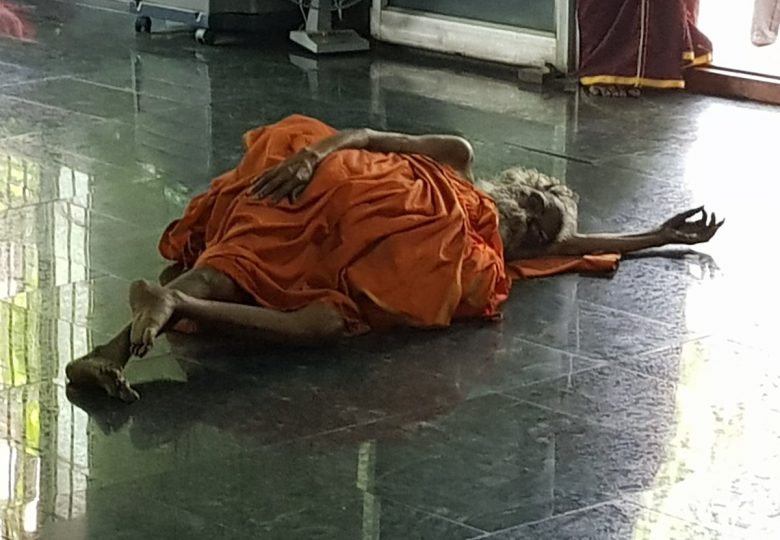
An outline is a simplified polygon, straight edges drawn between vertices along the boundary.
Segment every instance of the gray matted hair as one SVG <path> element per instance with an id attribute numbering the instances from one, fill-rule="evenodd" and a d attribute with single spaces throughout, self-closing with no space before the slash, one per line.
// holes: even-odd
<path id="1" fill-rule="evenodd" d="M 506 243 L 520 235 L 525 234 L 528 212 L 524 204 L 531 192 L 536 191 L 550 203 L 557 205 L 562 215 L 562 226 L 554 241 L 557 241 L 570 237 L 577 232 L 577 208 L 580 197 L 560 180 L 533 169 L 514 167 L 504 171 L 494 178 L 477 180 L 477 186 L 492 198 L 496 205 L 500 216 L 499 225 L 502 237 Z"/>

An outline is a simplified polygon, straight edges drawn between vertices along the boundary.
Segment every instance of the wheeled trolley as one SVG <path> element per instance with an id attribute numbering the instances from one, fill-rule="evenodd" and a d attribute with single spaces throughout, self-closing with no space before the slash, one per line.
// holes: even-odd
<path id="1" fill-rule="evenodd" d="M 285 0 L 131 0 L 129 5 L 130 13 L 136 13 L 135 30 L 140 33 L 149 33 L 152 29 L 153 20 L 157 19 L 184 24 L 195 29 L 195 38 L 199 43 L 213 45 L 217 32 L 224 31 L 253 31 L 259 27 L 268 28 L 267 18 L 271 17 L 282 22 L 288 21 L 293 28 L 300 17 L 299 10 L 295 5 Z"/>

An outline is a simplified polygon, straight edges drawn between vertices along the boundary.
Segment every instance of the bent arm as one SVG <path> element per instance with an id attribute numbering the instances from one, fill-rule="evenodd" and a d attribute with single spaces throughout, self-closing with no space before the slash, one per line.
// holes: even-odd
<path id="1" fill-rule="evenodd" d="M 472 174 L 473 152 L 471 144 L 464 138 L 451 135 L 412 135 L 377 131 L 369 129 L 357 129 L 355 130 L 345 130 L 312 145 L 306 149 L 315 154 L 320 161 L 335 151 L 346 149 L 362 149 L 379 152 L 413 153 L 427 155 L 439 163 L 451 166 L 457 172 L 467 179 L 473 180 Z"/>

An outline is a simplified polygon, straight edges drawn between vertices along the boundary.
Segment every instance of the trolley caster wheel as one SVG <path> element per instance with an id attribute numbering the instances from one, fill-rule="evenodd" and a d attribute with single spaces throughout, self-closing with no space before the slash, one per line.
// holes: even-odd
<path id="1" fill-rule="evenodd" d="M 201 28 L 196 30 L 195 34 L 195 38 L 198 43 L 204 45 L 214 45 L 215 41 L 215 33 L 209 29 Z"/>
<path id="2" fill-rule="evenodd" d="M 138 33 L 151 33 L 152 21 L 150 17 L 144 16 L 138 16 L 135 21 L 135 31 Z"/>

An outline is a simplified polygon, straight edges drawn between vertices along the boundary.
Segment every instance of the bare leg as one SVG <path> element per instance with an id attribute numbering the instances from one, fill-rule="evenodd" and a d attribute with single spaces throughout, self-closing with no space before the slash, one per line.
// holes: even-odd
<path id="1" fill-rule="evenodd" d="M 131 337 L 132 324 L 128 324 L 110 341 L 97 347 L 87 355 L 72 362 L 66 367 L 66 376 L 71 383 L 77 386 L 93 386 L 101 388 L 111 396 L 127 401 L 135 401 L 139 396 L 127 383 L 122 374 L 124 367 L 134 353 Z M 209 298 L 237 302 L 246 301 L 242 291 L 226 276 L 212 269 L 206 268 L 197 268 L 183 273 L 168 283 L 165 288 L 181 291 L 194 298 Z M 137 301 L 134 310 L 134 321 L 139 317 L 136 308 L 142 308 Z M 147 352 L 147 350 L 138 349 L 138 352 Z"/>
<path id="2" fill-rule="evenodd" d="M 143 305 L 142 309 L 137 309 L 130 334 L 131 349 L 142 352 L 153 345 L 154 339 L 170 322 L 172 317 L 185 317 L 200 321 L 206 321 L 249 329 L 268 340 L 285 343 L 296 343 L 317 341 L 336 337 L 342 334 L 344 327 L 343 319 L 336 310 L 320 303 L 312 305 L 294 312 L 280 312 L 256 306 L 227 301 L 209 300 L 192 296 L 183 291 L 159 286 L 143 281 L 136 281 L 131 288 L 131 301 Z"/>

